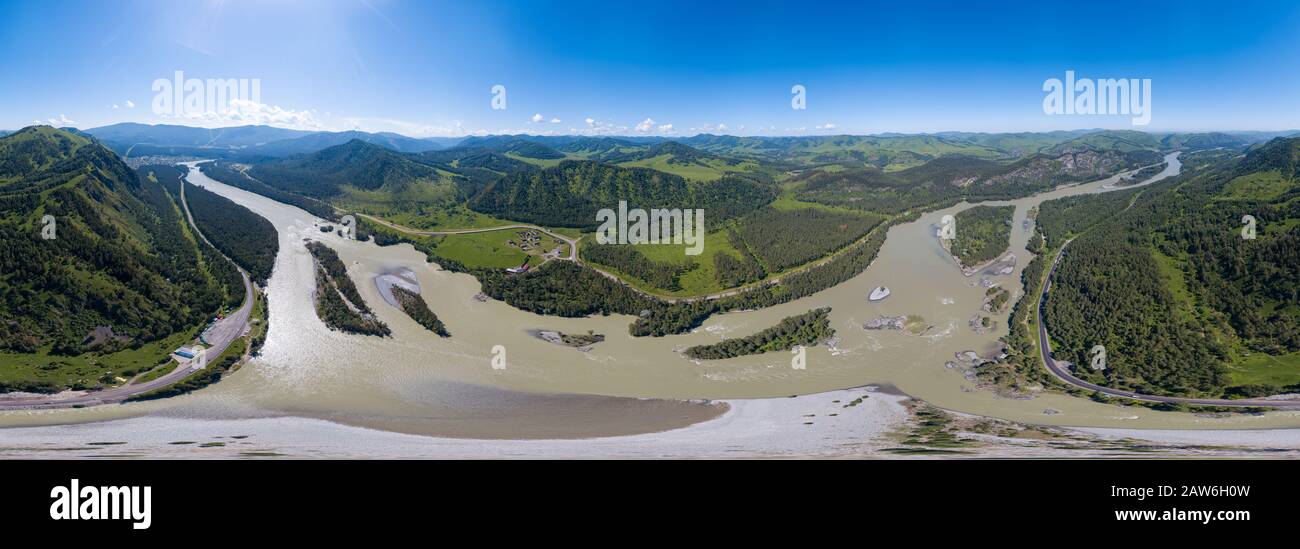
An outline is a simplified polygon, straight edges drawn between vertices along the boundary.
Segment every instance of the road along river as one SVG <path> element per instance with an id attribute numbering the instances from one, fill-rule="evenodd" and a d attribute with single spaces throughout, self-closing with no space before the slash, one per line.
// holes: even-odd
<path id="1" fill-rule="evenodd" d="M 173 371 L 146 382 L 128 384 L 101 391 L 79 393 L 67 392 L 56 395 L 34 395 L 12 398 L 0 398 L 0 410 L 34 408 L 69 408 L 79 406 L 90 406 L 122 402 L 128 398 L 179 383 L 200 370 L 191 367 L 192 360 L 179 364 Z M 214 324 L 206 332 L 208 357 L 217 357 L 232 343 L 246 333 L 254 301 L 254 290 L 248 274 L 243 268 L 236 265 L 244 286 L 244 298 L 240 308 Z M 185 198 L 184 186 L 181 186 L 180 197 L 186 219 L 192 230 L 210 246 L 212 245 L 195 223 Z M 234 262 L 222 254 L 223 260 Z"/>
<path id="2" fill-rule="evenodd" d="M 715 316 L 693 333 L 659 338 L 632 338 L 628 333 L 629 315 L 570 319 L 529 314 L 497 301 L 475 301 L 480 286 L 472 276 L 441 271 L 408 245 L 381 247 L 320 232 L 317 219 L 298 209 L 218 183 L 192 169 L 188 179 L 269 218 L 280 232 L 281 250 L 268 289 L 271 328 L 262 355 L 224 381 L 189 396 L 155 402 L 77 410 L 0 413 L 0 426 L 70 423 L 139 416 L 220 420 L 293 416 L 406 433 L 485 438 L 543 438 L 598 436 L 672 429 L 718 417 L 727 407 L 698 400 L 776 399 L 874 384 L 888 385 L 943 408 L 1035 424 L 1152 429 L 1200 429 L 1300 427 L 1300 413 L 1285 411 L 1253 416 L 1208 417 L 1104 404 L 1052 393 L 1029 400 L 1008 399 L 979 388 L 945 363 L 962 351 L 989 352 L 1006 332 L 1007 312 L 996 316 L 997 328 L 986 334 L 973 333 L 966 321 L 979 310 L 985 293 L 978 276 L 963 277 L 934 235 L 941 218 L 971 206 L 966 203 L 923 215 L 918 221 L 893 227 L 873 266 L 852 280 L 809 297 L 771 308 Z M 312 264 L 302 240 L 318 239 L 336 248 L 366 301 L 393 330 L 393 337 L 383 339 L 329 332 L 316 317 L 312 306 Z M 831 320 L 839 338 L 836 350 L 823 346 L 807 349 L 806 369 L 794 369 L 786 352 L 699 363 L 683 358 L 676 349 L 754 333 L 790 316 L 823 306 L 832 307 Z M 373 277 L 405 267 L 415 272 L 429 305 L 446 324 L 453 337 L 440 339 L 382 301 Z M 1020 228 L 1028 210 L 1045 200 L 1102 191 L 1118 177 L 991 204 L 1016 206 L 1011 249 L 1020 260 L 1012 273 L 987 277 L 1021 296 L 1020 271 L 1032 256 L 1024 248 L 1030 233 Z M 882 315 L 919 315 L 935 327 L 920 337 L 895 331 L 865 331 L 861 324 Z M 529 333 L 538 329 L 606 335 L 589 353 L 542 341 Z M 732 411 L 715 420 L 744 425 L 734 414 L 761 407 L 733 404 Z M 892 296 L 870 303 L 865 297 L 880 284 L 891 288 Z M 505 350 L 505 369 L 493 369 L 494 347 Z M 1177 174 L 1181 167 L 1174 153 L 1161 177 Z"/>

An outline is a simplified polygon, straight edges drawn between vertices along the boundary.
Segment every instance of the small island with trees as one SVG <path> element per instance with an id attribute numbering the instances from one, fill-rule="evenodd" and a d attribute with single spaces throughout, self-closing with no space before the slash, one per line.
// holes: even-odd
<path id="1" fill-rule="evenodd" d="M 834 330 L 830 325 L 828 316 L 831 309 L 826 307 L 812 310 L 804 314 L 785 318 L 777 325 L 747 337 L 724 340 L 716 344 L 695 346 L 685 350 L 685 354 L 692 359 L 714 360 L 786 350 L 799 346 L 810 346 L 834 337 Z"/>
<path id="2" fill-rule="evenodd" d="M 316 306 L 317 314 L 326 325 L 332 329 L 349 333 L 384 337 L 391 334 L 389 327 L 377 318 L 361 297 L 355 285 L 347 273 L 344 265 L 334 250 L 319 242 L 311 241 L 306 244 L 314 259 L 316 268 Z"/>
<path id="3" fill-rule="evenodd" d="M 1009 246 L 1010 220 L 1014 211 L 1014 206 L 974 206 L 955 215 L 956 225 L 955 237 L 950 243 L 950 251 L 964 269 L 970 269 L 998 258 Z"/>
<path id="4" fill-rule="evenodd" d="M 399 304 L 401 309 L 409 316 L 420 325 L 442 337 L 451 337 L 444 324 L 431 310 L 421 295 L 417 293 L 400 286 L 393 286 L 391 290 L 394 298 Z"/>

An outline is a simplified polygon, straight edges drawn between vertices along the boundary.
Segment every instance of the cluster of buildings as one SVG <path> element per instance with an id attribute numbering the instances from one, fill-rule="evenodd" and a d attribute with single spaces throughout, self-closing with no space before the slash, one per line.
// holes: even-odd
<path id="1" fill-rule="evenodd" d="M 541 232 L 531 229 L 517 232 L 520 238 L 519 243 L 512 239 L 508 241 L 509 245 L 517 247 L 524 251 L 527 251 L 541 246 Z"/>

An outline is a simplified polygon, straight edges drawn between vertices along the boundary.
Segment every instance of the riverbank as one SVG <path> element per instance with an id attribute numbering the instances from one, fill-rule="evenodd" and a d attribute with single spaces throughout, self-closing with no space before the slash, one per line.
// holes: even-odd
<path id="1" fill-rule="evenodd" d="M 319 418 L 273 417 L 238 419 L 205 419 L 186 417 L 145 417 L 93 423 L 6 429 L 0 443 L 0 458 L 47 459 L 143 458 L 162 459 L 347 459 L 351 458 L 416 459 L 433 457 L 456 459 L 525 457 L 547 459 L 592 458 L 899 458 L 1139 458 L 1210 457 L 1215 458 L 1300 457 L 1300 430 L 1195 430 L 1067 429 L 1023 424 L 941 410 L 901 395 L 865 387 L 798 397 L 727 401 L 727 411 L 712 419 L 674 430 L 599 438 L 518 440 L 422 436 L 338 423 Z"/>
<path id="2" fill-rule="evenodd" d="M 683 431 L 724 419 L 735 429 L 756 429 L 771 436 L 798 436 L 801 432 L 770 431 L 749 422 L 777 421 L 758 412 L 793 395 L 824 395 L 872 384 L 889 385 L 940 408 L 1032 425 L 1158 429 L 1252 429 L 1300 426 L 1300 412 L 1215 417 L 1123 407 L 1060 394 L 1040 393 L 1030 399 L 1010 399 L 981 388 L 944 363 L 960 351 L 991 353 L 1005 330 L 1005 312 L 990 334 L 974 334 L 964 325 L 987 298 L 987 290 L 961 275 L 935 238 L 931 225 L 969 205 L 963 204 L 925 214 L 915 221 L 892 226 L 876 260 L 864 273 L 827 290 L 772 307 L 716 315 L 690 333 L 656 338 L 629 336 L 630 315 L 568 318 L 527 313 L 495 300 L 475 299 L 482 287 L 473 277 L 440 269 L 408 244 L 382 247 L 321 232 L 307 212 L 194 175 L 199 183 L 271 220 L 280 233 L 281 249 L 268 289 L 271 317 L 293 320 L 273 323 L 262 355 L 221 383 L 188 396 L 145 404 L 35 413 L 0 413 L 0 425 L 17 428 L 74 423 L 108 426 L 127 415 L 144 423 L 180 418 L 213 425 L 272 418 L 283 423 L 325 420 L 336 426 L 438 438 L 592 440 Z M 674 350 L 750 334 L 817 307 L 834 307 L 829 319 L 839 338 L 834 348 L 808 347 L 806 368 L 795 370 L 785 352 L 695 363 L 682 360 Z M 331 332 L 315 316 L 312 297 L 313 262 L 302 240 L 309 237 L 335 247 L 363 298 L 393 330 L 393 337 L 382 339 Z M 439 338 L 395 308 L 377 306 L 383 298 L 373 278 L 405 267 L 413 272 L 431 309 L 437 311 L 455 337 Z M 861 329 L 872 317 L 920 314 L 935 327 L 923 335 Z M 537 338 L 528 331 L 540 327 L 568 334 L 599 333 L 607 339 L 584 353 Z M 1015 201 L 1017 222 L 1041 201 L 1098 190 L 1104 180 Z M 854 447 L 884 447 L 897 441 L 888 430 L 882 435 L 862 432 Z M 836 429 L 834 422 L 793 422 L 812 437 Z M 1013 273 L 989 277 L 1004 288 L 1017 289 L 1022 264 Z M 801 450 L 744 443 L 745 451 L 796 454 Z M 869 303 L 864 297 L 882 283 L 894 291 L 889 299 Z M 1023 258 L 1028 233 L 1013 230 L 1011 249 Z M 719 441 L 746 440 L 747 433 L 712 432 Z M 815 447 L 826 454 L 858 455 L 840 448 Z M 732 414 L 759 414 L 732 422 Z M 493 368 L 499 345 L 502 369 Z M 274 435 L 296 440 L 292 433 L 274 431 Z M 351 436 L 352 431 L 331 431 L 333 436 Z"/>

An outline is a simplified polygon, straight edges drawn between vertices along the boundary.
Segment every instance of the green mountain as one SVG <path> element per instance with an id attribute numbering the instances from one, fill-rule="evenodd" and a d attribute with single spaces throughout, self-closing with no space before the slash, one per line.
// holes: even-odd
<path id="1" fill-rule="evenodd" d="M 613 150 L 598 156 L 599 160 L 627 167 L 644 167 L 678 175 L 691 180 L 707 181 L 717 179 L 729 174 L 741 174 L 764 181 L 774 181 L 781 173 L 780 169 L 763 160 L 721 156 L 703 151 L 676 141 L 669 141 L 658 144 Z"/>
<path id="2" fill-rule="evenodd" d="M 1058 144 L 1045 151 L 1049 154 L 1057 154 L 1082 151 L 1090 149 L 1097 150 L 1127 152 L 1142 150 L 1158 150 L 1162 148 L 1159 135 L 1144 132 L 1128 130 L 1107 130 L 1090 133 Z"/>
<path id="3" fill-rule="evenodd" d="M 527 158 L 546 160 L 560 159 L 565 158 L 565 154 L 538 140 L 529 138 L 525 136 L 490 136 L 469 138 L 460 143 L 457 147 L 472 148 L 479 148 L 501 153 L 510 153 Z"/>
<path id="4" fill-rule="evenodd" d="M 911 168 L 890 172 L 871 167 L 838 171 L 807 170 L 789 181 L 797 196 L 803 200 L 891 214 L 921 207 L 931 207 L 954 203 L 963 199 L 1008 199 L 1022 197 L 1063 184 L 1083 182 L 1103 178 L 1124 170 L 1159 162 L 1161 156 L 1154 151 L 1143 149 L 1126 152 L 1097 149 L 1090 145 L 1078 144 L 1055 154 L 1036 153 L 1010 163 L 957 155 L 943 156 Z"/>
<path id="5" fill-rule="evenodd" d="M 443 148 L 459 139 L 448 140 L 441 138 L 419 139 L 388 132 L 372 133 L 357 131 L 330 132 L 295 130 L 265 126 L 243 126 L 223 128 L 200 128 L 177 125 L 122 123 L 89 129 L 84 132 L 120 154 L 136 157 L 147 155 L 188 155 L 212 158 L 237 158 L 247 160 L 278 158 L 311 153 L 358 139 L 400 152 L 419 152 Z"/>
<path id="6" fill-rule="evenodd" d="M 644 146 L 617 138 L 598 138 L 586 137 L 558 146 L 556 149 L 582 158 L 597 159 L 612 152 L 640 150 L 639 149 Z"/>
<path id="7" fill-rule="evenodd" d="M 627 201 L 630 208 L 705 208 L 714 223 L 758 208 L 775 198 L 775 189 L 769 185 L 738 177 L 729 177 L 710 182 L 694 182 L 672 174 L 645 168 L 626 168 L 593 161 L 567 160 L 552 168 L 509 175 L 488 185 L 468 203 L 473 210 L 498 217 L 554 226 L 573 227 L 595 227 L 597 210 L 604 208 L 617 208 L 619 201 Z"/>
<path id="8" fill-rule="evenodd" d="M 104 146 L 72 133 L 36 125 L 0 139 L 0 355 L 0 382 L 42 381 L 47 388 L 94 385 L 93 366 L 70 372 L 59 364 L 113 364 L 110 358 L 87 361 L 75 359 L 88 351 L 107 356 L 195 328 L 220 307 L 243 299 L 242 283 L 233 268 L 210 248 L 199 243 L 187 229 L 172 198 L 157 181 L 140 177 Z M 49 225 L 47 215 L 53 218 L 53 234 L 41 232 Z"/>
<path id="9" fill-rule="evenodd" d="M 481 226 L 493 223 L 464 208 L 464 202 L 488 184 L 505 175 L 492 169 L 536 169 L 507 156 L 478 149 L 457 149 L 406 155 L 375 144 L 355 139 L 346 143 L 309 154 L 282 159 L 265 160 L 245 165 L 223 162 L 202 164 L 204 172 L 219 181 L 301 207 L 322 218 L 337 218 L 336 209 L 383 216 L 413 227 L 448 226 L 452 227 Z"/>
<path id="10" fill-rule="evenodd" d="M 1187 164 L 1199 167 L 1182 176 L 1141 189 L 1130 208 L 1090 206 L 1073 210 L 1104 219 L 1080 234 L 1050 234 L 1047 239 L 1050 244 L 1076 235 L 1059 267 L 1045 311 L 1058 358 L 1086 365 L 1088 349 L 1100 344 L 1107 348 L 1107 370 L 1076 369 L 1076 375 L 1098 383 L 1150 392 L 1185 395 L 1252 396 L 1300 390 L 1300 185 L 1296 185 L 1300 158 L 1300 139 L 1279 137 L 1244 156 L 1188 153 Z M 1058 218 L 1053 201 L 1042 204 L 1039 218 Z M 1246 237 L 1244 217 L 1255 220 L 1255 231 Z M 1080 200 L 1096 202 L 1105 198 L 1091 197 Z"/>
<path id="11" fill-rule="evenodd" d="M 175 147 L 205 147 L 210 148 L 247 147 L 282 140 L 303 137 L 317 132 L 278 128 L 267 126 L 245 126 L 226 128 L 203 128 L 164 124 L 154 125 L 134 123 L 120 123 L 86 130 L 89 134 L 106 143 L 130 145 L 143 144 L 161 145 Z"/>
<path id="12" fill-rule="evenodd" d="M 412 138 L 389 132 L 371 133 L 356 131 L 346 131 L 344 132 L 321 132 L 293 138 L 274 141 L 247 148 L 241 151 L 241 155 L 252 157 L 260 156 L 283 157 L 312 153 L 331 147 L 348 143 L 354 139 L 380 146 L 398 152 L 416 153 L 440 148 L 438 144 L 425 140 Z"/>
<path id="13" fill-rule="evenodd" d="M 957 141 L 962 141 L 993 148 L 1015 156 L 1023 156 L 1044 151 L 1056 145 L 1099 130 L 1070 130 L 1067 131 L 999 133 L 953 132 L 943 132 L 935 135 Z"/>
<path id="14" fill-rule="evenodd" d="M 1181 134 L 1172 134 L 1165 136 L 1161 139 L 1161 146 L 1166 149 L 1179 149 L 1198 150 L 1216 148 L 1239 148 L 1248 144 L 1248 140 L 1228 134 L 1215 132 L 1207 133 Z"/>
<path id="15" fill-rule="evenodd" d="M 306 155 L 280 160 L 254 164 L 249 173 L 252 177 L 282 190 L 319 198 L 336 197 L 355 190 L 400 193 L 408 191 L 420 184 L 436 184 L 444 178 L 435 168 L 415 161 L 407 156 L 381 146 L 357 139 Z"/>

